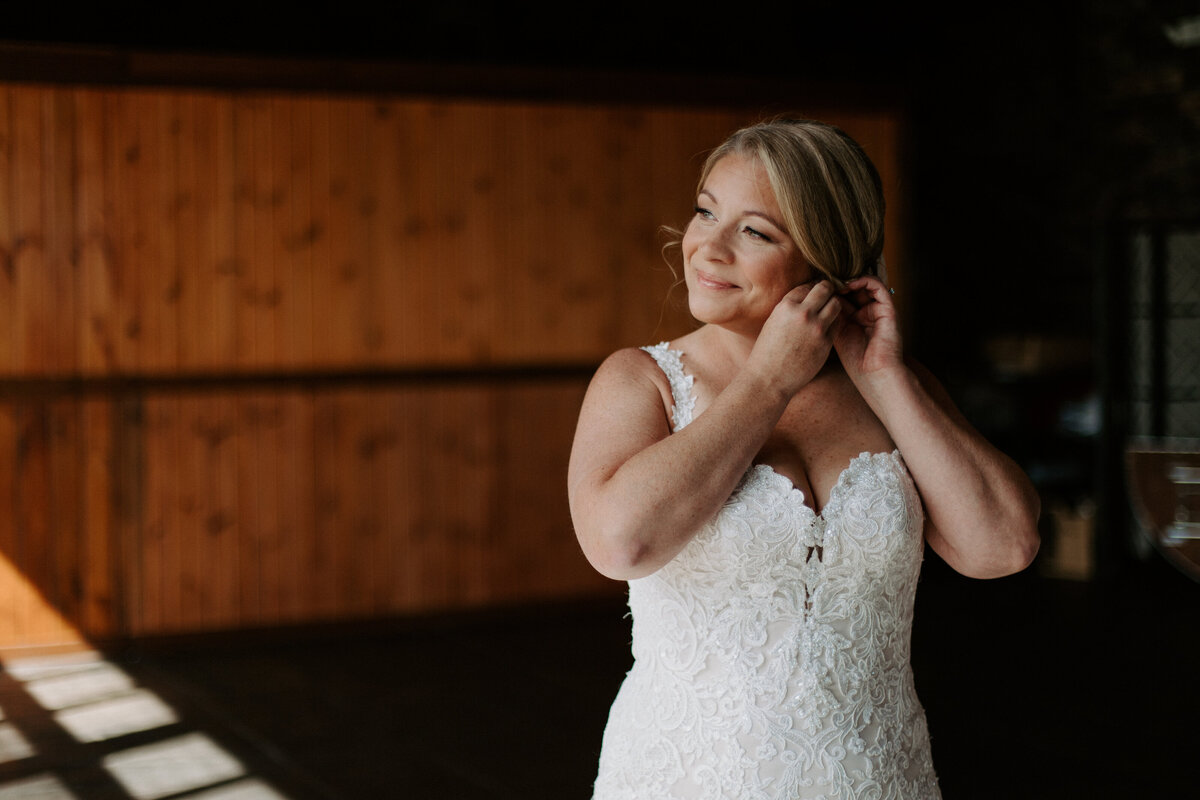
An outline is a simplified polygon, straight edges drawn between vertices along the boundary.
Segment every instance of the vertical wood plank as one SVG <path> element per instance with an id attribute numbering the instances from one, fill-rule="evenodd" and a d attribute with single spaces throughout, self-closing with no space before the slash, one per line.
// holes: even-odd
<path id="1" fill-rule="evenodd" d="M 176 95 L 160 92 L 145 92 L 136 96 L 140 149 L 134 187 L 138 205 L 135 211 L 138 234 L 134 247 L 142 296 L 139 348 L 141 369 L 151 373 L 164 373 L 177 369 L 179 364 L 179 300 L 182 290 L 178 261 L 179 209 L 177 154 L 180 132 Z"/>
<path id="2" fill-rule="evenodd" d="M 15 257 L 17 248 L 16 229 L 14 222 L 15 204 L 17 199 L 14 148 L 16 123 L 12 111 L 12 93 L 7 86 L 0 85 L 0 376 L 14 373 L 19 366 L 14 345 L 15 339 L 14 321 L 16 317 Z"/>
<path id="3" fill-rule="evenodd" d="M 13 134 L 13 158 L 12 185 L 15 202 L 12 209 L 14 240 L 12 259 L 14 280 L 13 345 L 16 369 L 23 374 L 44 374 L 53 367 L 46 344 L 51 341 L 51 319 L 52 297 L 47 283 L 48 273 L 45 256 L 46 236 L 43 200 L 44 91 L 30 87 L 19 87 L 12 90 Z"/>
<path id="4" fill-rule="evenodd" d="M 366 559 L 363 581 L 363 590 L 359 598 L 364 615 L 387 613 L 391 584 L 395 577 L 391 572 L 391 549 L 386 538 L 385 497 L 389 490 L 385 466 L 388 452 L 395 445 L 396 434 L 386 414 L 386 399 L 380 390 L 364 390 L 357 393 L 356 401 L 359 411 L 351 463 L 358 482 L 354 524 L 355 550 Z"/>
<path id="5" fill-rule="evenodd" d="M 374 586 L 380 567 L 374 563 L 376 538 L 378 534 L 376 511 L 373 507 L 372 478 L 370 473 L 371 423 L 368 395 L 360 389 L 349 389 L 338 393 L 339 418 L 336 423 L 338 434 L 333 465 L 338 473 L 331 483 L 338 499 L 336 518 L 332 520 L 331 531 L 338 541 L 338 585 L 342 616 L 366 618 L 371 610 Z"/>
<path id="6" fill-rule="evenodd" d="M 253 255 L 255 243 L 255 199 L 257 191 L 254 176 L 254 99 L 240 98 L 232 101 L 232 166 L 234 195 L 232 199 L 233 259 L 230 265 L 235 287 L 234 293 L 233 326 L 238 347 L 233 363 L 241 372 L 254 365 L 257 346 L 254 319 L 254 266 Z"/>
<path id="7" fill-rule="evenodd" d="M 239 289 L 237 320 L 239 338 L 243 345 L 239 350 L 239 366 L 243 368 L 259 368 L 275 363 L 275 319 L 279 298 L 274 272 L 272 209 L 275 202 L 272 163 L 272 120 L 269 101 L 258 96 L 236 100 L 235 119 L 235 150 L 237 182 L 237 204 L 235 210 Z"/>
<path id="8" fill-rule="evenodd" d="M 379 389 L 368 392 L 366 399 L 366 418 L 371 424 L 368 434 L 359 446 L 360 456 L 370 485 L 370 514 L 369 521 L 372 537 L 370 555 L 372 568 L 370 610 L 373 617 L 396 613 L 400 609 L 394 604 L 395 587 L 400 578 L 400 564 L 403 556 L 398 547 L 404 538 L 398 536 L 392 514 L 396 513 L 397 478 L 396 459 L 402 444 L 400 427 L 397 420 L 392 414 L 394 391 Z"/>
<path id="9" fill-rule="evenodd" d="M 309 135 L 309 173 L 308 212 L 303 234 L 308 241 L 307 332 L 311 348 L 308 363 L 323 370 L 336 363 L 330 344 L 329 297 L 335 283 L 335 255 L 331 241 L 332 236 L 330 215 L 333 174 L 331 121 L 333 111 L 331 98 L 311 98 L 307 120 Z"/>
<path id="10" fill-rule="evenodd" d="M 16 403 L 7 397 L 0 400 L 0 642 L 20 642 L 28 634 L 23 624 L 19 583 L 19 556 L 20 540 L 16 514 L 18 498 L 17 462 L 18 446 L 17 417 Z"/>
<path id="11" fill-rule="evenodd" d="M 432 254 L 435 264 L 416 283 L 428 300 L 412 310 L 424 317 L 423 326 L 442 335 L 430 342 L 431 348 L 449 363 L 493 363 L 497 360 L 495 349 L 500 338 L 491 334 L 501 330 L 499 308 L 503 307 L 510 281 L 520 277 L 515 274 L 502 274 L 495 249 L 497 226 L 519 224 L 517 215 L 482 213 L 496 182 L 486 160 L 500 128 L 499 118 L 490 108 L 466 107 L 439 107 L 431 112 L 433 130 L 431 151 L 436 168 L 430 200 L 434 240 L 438 245 Z"/>
<path id="12" fill-rule="evenodd" d="M 77 398 L 58 398 L 47 404 L 47 423 L 50 519 L 48 547 L 51 553 L 50 580 L 44 588 L 47 597 L 65 621 L 78 625 L 81 620 L 83 604 L 82 556 L 85 551 L 82 509 L 82 466 L 84 451 L 80 436 L 80 405 Z"/>
<path id="13" fill-rule="evenodd" d="M 455 211 L 439 219 L 431 203 L 431 188 L 447 177 L 442 168 L 437 123 L 432 117 L 429 103 L 402 103 L 376 102 L 370 113 L 369 141 L 372 163 L 372 202 L 369 232 L 371 251 L 368 313 L 373 334 L 372 345 L 381 363 L 406 363 L 439 358 L 435 348 L 427 347 L 443 336 L 456 336 L 440 324 L 445 307 L 432 289 L 440 283 L 453 283 L 457 265 L 443 260 L 442 243 L 458 235 L 467 220 Z"/>
<path id="14" fill-rule="evenodd" d="M 168 557 L 164 558 L 165 595 L 175 597 L 174 618 L 164 622 L 173 630 L 184 631 L 204 629 L 211 625 L 211 583 L 214 573 L 223 568 L 214 562 L 208 550 L 203 521 L 209 512 L 210 497 L 203 491 L 207 488 L 203 477 L 209 468 L 206 457 L 204 437 L 207 422 L 204 411 L 207 396 L 188 394 L 173 399 L 177 414 L 175 437 L 176 455 L 174 463 L 162 466 L 176 474 L 177 492 L 173 526 L 168 534 Z"/>
<path id="15" fill-rule="evenodd" d="M 109 92 L 104 95 L 105 147 L 104 153 L 106 208 L 110 216 L 106 227 L 109 246 L 107 263 L 108 271 L 107 287 L 90 290 L 89 299 L 101 304 L 107 299 L 111 304 L 106 329 L 111 349 L 110 368 L 116 371 L 136 371 L 140 365 L 140 343 L 142 335 L 142 301 L 138 247 L 139 235 L 137 187 L 141 171 L 142 139 L 138 123 L 141 109 L 134 94 L 126 92 Z M 90 187 L 89 197 L 97 191 Z"/>
<path id="16" fill-rule="evenodd" d="M 349 107 L 347 138 L 350 148 L 347 170 L 350 182 L 351 215 L 349 219 L 353 238 L 349 244 L 347 263 L 353 265 L 361 277 L 353 288 L 360 295 L 354 304 L 357 309 L 357 318 L 351 323 L 355 329 L 355 358 L 372 365 L 384 362 L 384 332 L 377 319 L 377 284 L 381 258 L 378 248 L 378 199 L 374 158 L 377 146 L 372 125 L 373 105 L 367 101 L 359 101 Z"/>
<path id="17" fill-rule="evenodd" d="M 264 98 L 250 107 L 252 158 L 249 165 L 252 183 L 253 243 L 249 252 L 250 266 L 248 273 L 251 288 L 245 299 L 250 304 L 254 333 L 253 365 L 262 369 L 278 363 L 277 334 L 281 290 L 276 277 L 276 245 L 275 208 L 283 202 L 283 187 L 277 183 L 275 150 L 279 137 L 275 127 L 277 121 L 271 100 Z"/>
<path id="18" fill-rule="evenodd" d="M 364 228 L 359 211 L 368 154 L 363 152 L 365 129 L 365 103 L 360 100 L 333 99 L 328 104 L 328 204 L 325 210 L 329 254 L 324 269 L 314 269 L 314 298 L 320 302 L 314 306 L 314 335 L 319 349 L 315 363 L 330 367 L 343 367 L 353 363 L 371 362 L 365 347 L 367 339 L 364 329 L 369 264 Z M 314 178 L 314 194 L 321 195 L 320 183 Z"/>
<path id="19" fill-rule="evenodd" d="M 264 623 L 262 580 L 260 576 L 263 557 L 262 549 L 261 521 L 265 516 L 261 508 L 265 498 L 263 488 L 262 453 L 267 443 L 262 420 L 266 398 L 262 392 L 245 392 L 236 398 L 236 425 L 233 433 L 237 468 L 238 502 L 236 518 L 238 550 L 238 605 L 241 623 L 251 626 Z"/>
<path id="20" fill-rule="evenodd" d="M 75 223 L 76 168 L 75 163 L 76 118 L 74 93 L 70 89 L 47 90 L 43 105 L 44 165 L 42 194 L 45 217 L 44 221 L 46 285 L 47 297 L 51 305 L 45 312 L 54 316 L 46 331 L 47 341 L 45 347 L 46 371 L 58 375 L 71 374 L 78 366 L 79 320 L 77 254 L 79 246 Z"/>
<path id="21" fill-rule="evenodd" d="M 196 163 L 206 177 L 199 183 L 198 210 L 204 245 L 200 254 L 201 280 L 209 283 L 211 307 L 210 330 L 211 370 L 228 370 L 238 364 L 239 352 L 244 348 L 244 333 L 238 326 L 238 275 L 244 264 L 237 246 L 236 230 L 237 168 L 235 157 L 235 136 L 234 103 L 229 97 L 206 95 L 198 98 L 198 114 L 210 123 L 211 161 L 202 153 Z"/>
<path id="22" fill-rule="evenodd" d="M 143 479 L 145 490 L 143 501 L 144 513 L 137 555 L 141 571 L 139 617 L 133 623 L 133 633 L 138 634 L 178 630 L 181 608 L 181 588 L 179 582 L 181 559 L 179 532 L 181 523 L 180 510 L 181 504 L 179 480 L 180 449 L 179 442 L 179 397 L 169 396 L 146 397 L 142 434 L 144 438 L 145 464 Z"/>
<path id="23" fill-rule="evenodd" d="M 295 390 L 284 393 L 279 402 L 281 415 L 277 438 L 277 451 L 282 456 L 277 465 L 277 484 L 278 520 L 274 543 L 274 584 L 276 588 L 279 619 L 291 623 L 305 620 L 312 604 L 305 592 L 308 575 L 302 571 L 300 550 L 313 534 L 314 517 L 312 500 L 314 492 L 313 451 L 313 401 L 310 391 Z"/>
<path id="24" fill-rule="evenodd" d="M 53 416 L 47 403 L 35 400 L 18 402 L 13 416 L 15 437 L 13 527 L 16 540 L 0 561 L 0 582 L 10 603 L 0 616 L 7 616 L 21 641 L 30 645 L 79 645 L 80 637 L 75 627 L 65 616 L 62 609 L 64 596 L 69 597 L 70 591 L 63 592 L 62 563 L 56 558 L 53 460 Z"/>
<path id="25" fill-rule="evenodd" d="M 78 272 L 78 370 L 85 375 L 105 374 L 116 367 L 116 343 L 120 321 L 113 316 L 116 303 L 110 259 L 114 244 L 109 235 L 112 218 L 105 189 L 108 185 L 105 135 L 108 128 L 104 93 L 94 90 L 76 90 L 75 95 L 77 127 L 75 154 L 76 170 L 75 196 Z"/>
<path id="26" fill-rule="evenodd" d="M 43 400 L 27 400 L 18 403 L 16 409 L 16 498 L 15 513 L 17 544 L 12 562 L 24 577 L 25 595 L 17 599 L 17 624 L 40 641 L 45 636 L 48 621 L 41 612 L 42 607 L 53 600 L 54 570 L 51 475 L 48 409 Z"/>
<path id="27" fill-rule="evenodd" d="M 346 611 L 343 601 L 343 584 L 344 564 L 349 547 L 342 518 L 347 501 L 342 492 L 342 484 L 347 472 L 343 458 L 344 423 L 347 418 L 342 391 L 335 390 L 316 394 L 314 404 L 314 535 L 302 557 L 304 568 L 311 577 L 310 588 L 314 614 L 320 619 L 331 619 Z"/>
<path id="28" fill-rule="evenodd" d="M 157 304 L 161 297 L 153 291 L 156 272 L 159 268 L 159 248 L 161 241 L 154 228 L 157 214 L 162 208 L 157 189 L 162 176 L 159 108 L 158 98 L 147 93 L 131 92 L 123 95 L 121 104 L 123 141 L 114 161 L 122 199 L 118 224 L 122 234 L 120 243 L 123 316 L 129 368 L 141 371 L 160 369 L 159 346 L 162 334 L 157 325 L 162 317 Z"/>
<path id="29" fill-rule="evenodd" d="M 312 217 L 313 174 L 312 129 L 313 100 L 305 98 L 290 98 L 274 101 L 276 178 L 280 201 L 275 210 L 274 224 L 277 244 L 276 270 L 280 298 L 276 349 L 279 355 L 278 364 L 291 369 L 304 368 L 311 364 L 313 356 L 312 251 L 317 234 Z"/>
<path id="30" fill-rule="evenodd" d="M 115 577 L 113 585 L 115 625 L 122 634 L 131 635 L 149 630 L 145 624 L 146 572 L 142 549 L 142 541 L 148 510 L 146 415 L 144 399 L 137 393 L 119 393 L 113 399 L 113 558 Z"/>
<path id="31" fill-rule="evenodd" d="M 447 392 L 443 387 L 434 387 L 426 394 L 411 393 L 405 397 L 406 410 L 400 417 L 404 424 L 405 438 L 412 445 L 403 467 L 402 485 L 408 487 L 406 494 L 414 509 L 414 517 L 407 548 L 412 558 L 404 575 L 415 608 L 443 606 L 448 593 L 447 532 L 443 524 L 441 500 L 444 483 L 455 480 L 440 461 L 441 415 L 449 400 Z"/>
<path id="32" fill-rule="evenodd" d="M 204 371 L 214 365 L 213 343 L 212 244 L 200 221 L 202 197 L 212 195 L 211 181 L 215 156 L 211 116 L 201 113 L 196 94 L 184 93 L 175 98 L 171 135 L 173 146 L 171 169 L 177 178 L 170 209 L 175 245 L 176 286 L 173 294 L 178 334 L 178 360 L 176 368 L 188 372 Z"/>
<path id="33" fill-rule="evenodd" d="M 279 434 L 282 413 L 281 402 L 273 393 L 258 390 L 245 394 L 239 405 L 239 496 L 249 500 L 242 504 L 239 524 L 241 563 L 240 577 L 242 603 L 247 623 L 260 625 L 279 622 L 278 530 L 279 522 L 278 472 Z"/>
<path id="34" fill-rule="evenodd" d="M 115 420 L 116 409 L 110 399 L 104 398 L 86 398 L 81 401 L 81 416 L 83 449 L 82 468 L 84 526 L 82 548 L 82 592 L 81 629 L 89 636 L 114 637 L 121 633 L 114 594 L 114 577 L 118 563 L 119 550 L 115 539 L 115 510 L 112 504 L 117 492 L 113 482 L 119 479 L 114 456 Z"/>
<path id="35" fill-rule="evenodd" d="M 236 447 L 237 403 L 235 398 L 227 395 L 213 397 L 209 404 L 210 413 L 203 431 L 207 457 L 203 478 L 206 495 L 209 499 L 207 515 L 204 520 L 204 531 L 208 545 L 206 549 L 213 565 L 210 584 L 212 623 L 214 627 L 238 627 L 243 612 L 239 604 L 238 585 L 243 554 L 239 551 L 238 509 L 243 501 L 238 476 L 238 452 Z"/>
<path id="36" fill-rule="evenodd" d="M 412 538 L 417 518 L 417 508 L 412 495 L 413 488 L 406 480 L 405 462 L 415 459 L 415 441 L 405 422 L 413 390 L 392 390 L 379 393 L 376 413 L 386 426 L 386 446 L 381 449 L 375 473 L 381 484 L 379 497 L 383 543 L 379 557 L 382 576 L 379 604 L 393 613 L 402 613 L 414 607 L 418 601 L 412 573 L 415 569 Z"/>

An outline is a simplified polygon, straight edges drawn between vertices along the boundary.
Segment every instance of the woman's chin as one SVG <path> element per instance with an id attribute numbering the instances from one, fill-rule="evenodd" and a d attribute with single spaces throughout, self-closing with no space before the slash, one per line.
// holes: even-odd
<path id="1" fill-rule="evenodd" d="M 722 327 L 739 327 L 739 315 L 732 314 L 727 310 L 714 309 L 703 304 L 694 304 L 689 307 L 691 315 L 697 322 L 707 325 L 714 325 Z"/>
<path id="2" fill-rule="evenodd" d="M 692 317 L 699 322 L 709 324 L 718 322 L 722 315 L 712 308 L 710 304 L 689 300 L 689 311 Z"/>

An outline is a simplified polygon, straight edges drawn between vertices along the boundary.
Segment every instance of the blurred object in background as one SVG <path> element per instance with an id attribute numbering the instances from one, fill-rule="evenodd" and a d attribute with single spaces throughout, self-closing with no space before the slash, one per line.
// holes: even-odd
<path id="1" fill-rule="evenodd" d="M 1134 226 L 1126 242 L 1130 283 L 1128 295 L 1129 330 L 1130 436 L 1200 438 L 1200 224 L 1173 223 Z"/>
<path id="2" fill-rule="evenodd" d="M 1132 440 L 1127 451 L 1127 474 L 1131 503 L 1140 531 L 1167 560 L 1195 579 L 1200 580 L 1200 439 L 1158 439 L 1143 438 Z"/>
<path id="3" fill-rule="evenodd" d="M 1123 240 L 1124 272 L 1128 282 L 1117 294 L 1124 297 L 1125 328 L 1123 361 L 1125 373 L 1124 468 L 1134 525 L 1130 525 L 1133 549 L 1146 554 L 1153 549 L 1193 578 L 1200 580 L 1200 222 L 1166 221 L 1130 225 Z"/>
<path id="4" fill-rule="evenodd" d="M 1042 573 L 1050 577 L 1074 580 L 1089 580 L 1095 576 L 1095 544 L 1096 528 L 1095 524 L 1096 510 L 1095 503 L 1088 499 L 1074 505 L 1059 501 L 1048 509 L 1048 516 L 1052 527 L 1045 550 L 1040 556 L 1039 565 Z"/>
<path id="5" fill-rule="evenodd" d="M 1024 334 L 1020 335 L 998 335 L 985 340 L 982 345 L 985 356 L 997 376 L 1004 378 L 1027 378 L 1057 374 L 1073 370 L 1080 370 L 1089 366 L 1093 355 L 1092 343 L 1087 337 L 1044 334 Z"/>

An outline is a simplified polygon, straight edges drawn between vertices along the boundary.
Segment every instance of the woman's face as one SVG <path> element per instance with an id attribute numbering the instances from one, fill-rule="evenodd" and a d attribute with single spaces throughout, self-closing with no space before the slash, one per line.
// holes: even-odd
<path id="1" fill-rule="evenodd" d="M 715 163 L 698 196 L 696 212 L 681 241 L 691 314 L 698 320 L 755 335 L 786 292 L 816 276 L 782 225 L 782 216 L 764 168 L 757 159 L 732 153 Z"/>

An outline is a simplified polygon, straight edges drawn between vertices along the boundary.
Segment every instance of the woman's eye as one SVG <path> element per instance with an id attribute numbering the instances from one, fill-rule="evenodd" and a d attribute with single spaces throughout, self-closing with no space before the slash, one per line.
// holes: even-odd
<path id="1" fill-rule="evenodd" d="M 768 235 L 748 226 L 743 229 L 750 237 L 769 242 L 773 241 Z"/>
<path id="2" fill-rule="evenodd" d="M 699 206 L 695 206 L 694 210 L 697 216 L 706 219 L 713 219 L 714 217 L 711 211 L 705 208 Z"/>

